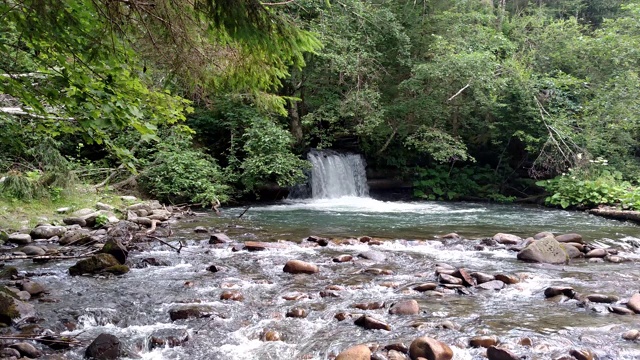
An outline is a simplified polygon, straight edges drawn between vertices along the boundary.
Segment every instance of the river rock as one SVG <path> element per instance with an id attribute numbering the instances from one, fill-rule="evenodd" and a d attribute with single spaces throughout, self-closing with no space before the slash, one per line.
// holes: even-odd
<path id="1" fill-rule="evenodd" d="M 497 345 L 498 341 L 497 337 L 493 336 L 478 336 L 471 338 L 469 341 L 469 346 L 477 348 L 481 347 L 486 348 Z"/>
<path id="2" fill-rule="evenodd" d="M 640 313 L 640 293 L 635 293 L 629 300 L 627 303 L 627 307 L 636 313 Z"/>
<path id="3" fill-rule="evenodd" d="M 403 353 L 399 351 L 392 349 L 388 351 L 387 356 L 389 360 L 406 360 L 408 359 L 406 355 Z"/>
<path id="4" fill-rule="evenodd" d="M 597 248 L 599 249 L 594 249 L 586 253 L 585 257 L 588 258 L 603 258 L 608 255 L 608 252 L 605 250 L 607 249 Z"/>
<path id="5" fill-rule="evenodd" d="M 57 226 L 46 225 L 42 226 L 39 226 L 33 229 L 30 233 L 32 239 L 48 239 L 55 236 L 61 236 L 67 231 L 66 227 L 62 226 Z"/>
<path id="6" fill-rule="evenodd" d="M 10 280 L 18 276 L 18 271 L 16 267 L 12 266 L 7 266 L 5 267 L 0 267 L 0 279 L 5 279 Z"/>
<path id="7" fill-rule="evenodd" d="M 593 294 L 590 294 L 586 296 L 588 300 L 595 303 L 614 303 L 618 301 L 619 301 L 619 297 L 614 295 Z"/>
<path id="8" fill-rule="evenodd" d="M 480 272 L 474 272 L 470 274 L 474 279 L 475 279 L 477 284 L 480 284 L 495 280 L 495 277 L 492 275 Z"/>
<path id="9" fill-rule="evenodd" d="M 310 274 L 317 273 L 319 270 L 318 266 L 316 265 L 299 260 L 288 260 L 283 269 L 284 272 L 294 274 L 301 274 L 299 273 Z"/>
<path id="10" fill-rule="evenodd" d="M 349 313 L 345 312 L 339 312 L 334 315 L 334 318 L 339 321 L 343 321 L 347 319 L 347 318 L 351 318 L 353 316 Z"/>
<path id="11" fill-rule="evenodd" d="M 212 314 L 212 310 L 209 306 L 193 305 L 186 305 L 173 308 L 169 310 L 169 316 L 172 322 L 173 321 L 192 318 L 201 318 L 210 317 Z"/>
<path id="12" fill-rule="evenodd" d="M 377 302 L 363 303 L 359 303 L 355 304 L 352 306 L 361 310 L 374 310 L 382 308 L 385 306 L 385 303 L 381 301 Z"/>
<path id="13" fill-rule="evenodd" d="M 223 300 L 241 301 L 245 300 L 243 295 L 240 291 L 234 290 L 224 290 L 220 296 L 220 299 Z"/>
<path id="14" fill-rule="evenodd" d="M 75 265 L 69 268 L 69 272 L 71 276 L 75 276 L 85 274 L 92 274 L 97 273 L 102 271 L 106 271 L 110 268 L 121 265 L 117 259 L 113 255 L 104 253 L 100 253 L 93 256 L 91 258 L 79 260 Z"/>
<path id="15" fill-rule="evenodd" d="M 329 239 L 316 236 L 310 236 L 306 238 L 306 241 L 317 243 L 319 245 L 323 247 L 327 246 L 329 243 Z"/>
<path id="16" fill-rule="evenodd" d="M 345 350 L 338 354 L 335 360 L 370 360 L 372 355 L 370 349 L 365 345 L 356 345 Z"/>
<path id="17" fill-rule="evenodd" d="M 412 360 L 416 360 L 419 358 L 424 358 L 428 360 L 451 360 L 453 357 L 453 352 L 449 346 L 442 342 L 426 336 L 415 339 L 411 344 L 409 350 L 409 355 Z"/>
<path id="18" fill-rule="evenodd" d="M 574 349 L 570 351 L 570 355 L 577 359 L 578 360 L 591 360 L 595 359 L 593 354 L 590 350 L 578 349 Z"/>
<path id="19" fill-rule="evenodd" d="M 608 306 L 607 309 L 609 312 L 614 313 L 620 315 L 634 315 L 635 313 L 634 311 L 629 309 L 625 307 L 619 306 Z"/>
<path id="20" fill-rule="evenodd" d="M 63 235 L 59 241 L 59 245 L 67 245 L 71 244 L 78 245 L 83 245 L 87 243 L 92 240 L 90 230 L 84 229 L 79 229 L 77 230 L 69 230 Z"/>
<path id="21" fill-rule="evenodd" d="M 454 276 L 441 273 L 439 276 L 441 282 L 446 284 L 461 285 L 463 284 L 463 280 Z"/>
<path id="22" fill-rule="evenodd" d="M 137 197 L 133 196 L 122 196 L 120 197 L 122 201 L 128 202 L 132 202 L 137 200 Z"/>
<path id="23" fill-rule="evenodd" d="M 623 332 L 622 338 L 626 340 L 632 341 L 637 339 L 640 338 L 640 331 L 635 329 L 627 331 L 624 334 Z"/>
<path id="24" fill-rule="evenodd" d="M 477 288 L 485 290 L 499 290 L 505 287 L 505 283 L 499 280 L 493 280 L 477 285 L 476 288 Z"/>
<path id="25" fill-rule="evenodd" d="M 561 246 L 565 251 L 569 259 L 579 258 L 584 256 L 584 255 L 581 250 L 576 247 L 575 247 L 569 243 L 560 243 Z"/>
<path id="26" fill-rule="evenodd" d="M 88 226 L 86 220 L 80 217 L 69 217 L 63 219 L 63 223 L 67 225 L 78 225 L 82 227 Z"/>
<path id="27" fill-rule="evenodd" d="M 14 293 L 6 287 L 0 285 L 0 324 L 10 325 L 14 322 L 19 322 L 24 319 L 35 315 L 35 309 L 31 304 L 20 301 Z"/>
<path id="28" fill-rule="evenodd" d="M 125 264 L 128 256 L 128 252 L 124 245 L 114 236 L 110 236 L 110 237 L 106 242 L 100 252 L 101 253 L 109 254 L 113 256 L 120 264 Z"/>
<path id="29" fill-rule="evenodd" d="M 508 285 L 510 285 L 515 284 L 520 282 L 520 280 L 517 276 L 508 274 L 495 274 L 495 279 L 503 282 Z"/>
<path id="30" fill-rule="evenodd" d="M 414 315 L 418 314 L 420 309 L 417 300 L 405 300 L 394 303 L 389 310 L 389 313 L 395 315 Z"/>
<path id="31" fill-rule="evenodd" d="M 366 251 L 359 254 L 358 253 L 358 257 L 370 260 L 377 262 L 383 262 L 386 260 L 386 256 L 382 253 L 378 251 L 369 250 L 371 251 Z"/>
<path id="32" fill-rule="evenodd" d="M 33 246 L 29 245 L 30 246 L 26 246 L 21 249 L 22 252 L 29 256 L 38 256 L 45 255 L 46 251 L 40 247 L 36 246 Z"/>
<path id="33" fill-rule="evenodd" d="M 12 348 L 3 348 L 5 349 L 0 349 L 0 359 L 7 359 L 14 360 L 19 358 L 21 353 L 17 350 Z"/>
<path id="34" fill-rule="evenodd" d="M 524 261 L 557 264 L 562 264 L 568 262 L 568 257 L 566 251 L 561 246 L 559 242 L 552 238 L 546 237 L 531 244 L 517 254 L 517 258 Z"/>
<path id="35" fill-rule="evenodd" d="M 40 295 L 45 292 L 45 288 L 40 284 L 34 281 L 28 280 L 24 280 L 20 282 L 19 281 L 18 285 L 20 289 L 27 292 L 32 296 L 36 296 Z"/>
<path id="36" fill-rule="evenodd" d="M 261 337 L 262 341 L 279 341 L 283 340 L 281 335 L 278 331 L 272 330 L 265 330 L 262 335 Z"/>
<path id="37" fill-rule="evenodd" d="M 382 321 L 366 315 L 362 315 L 362 316 L 355 320 L 354 324 L 369 330 L 374 330 L 379 329 L 384 330 L 391 331 L 391 327 L 387 324 Z"/>
<path id="38" fill-rule="evenodd" d="M 574 233 L 570 233 L 568 234 L 564 234 L 556 236 L 555 235 L 555 239 L 559 242 L 564 243 L 569 243 L 573 242 L 578 243 L 583 243 L 583 237 L 579 234 Z"/>
<path id="39" fill-rule="evenodd" d="M 31 344 L 24 342 L 14 343 L 8 346 L 18 351 L 22 356 L 30 358 L 37 358 L 39 357 L 43 354 Z"/>
<path id="40" fill-rule="evenodd" d="M 25 245 L 31 243 L 32 239 L 31 235 L 27 234 L 17 233 L 13 233 L 8 236 L 7 242 L 16 244 L 21 245 Z"/>
<path id="41" fill-rule="evenodd" d="M 499 348 L 495 346 L 492 346 L 487 349 L 487 358 L 490 360 L 520 360 L 520 358 L 509 350 L 503 348 Z"/>
<path id="42" fill-rule="evenodd" d="M 174 347 L 181 346 L 189 340 L 190 338 L 188 331 L 185 329 L 174 329 L 170 328 L 168 329 L 160 329 L 153 332 L 150 336 L 149 347 L 150 345 L 150 350 L 155 348 Z"/>
<path id="43" fill-rule="evenodd" d="M 532 239 L 539 240 L 543 238 L 550 237 L 554 237 L 554 234 L 550 232 L 542 232 L 535 234 Z"/>
<path id="44" fill-rule="evenodd" d="M 545 298 L 551 298 L 559 295 L 563 295 L 569 298 L 573 298 L 576 294 L 575 290 L 570 287 L 553 286 L 546 288 L 544 292 Z"/>
<path id="45" fill-rule="evenodd" d="M 102 333 L 89 345 L 85 352 L 85 358 L 89 359 L 104 360 L 115 360 L 119 358 L 122 351 L 122 347 L 120 341 L 116 336 L 106 333 Z"/>
<path id="46" fill-rule="evenodd" d="M 452 275 L 459 278 L 463 280 L 463 284 L 466 286 L 475 286 L 477 283 L 476 279 L 471 276 L 467 270 L 463 268 L 458 268 Z"/>
<path id="47" fill-rule="evenodd" d="M 334 258 L 333 257 L 333 262 L 342 263 L 351 261 L 353 258 L 352 256 L 347 254 L 342 254 L 344 255 L 340 255 Z"/>
<path id="48" fill-rule="evenodd" d="M 308 314 L 306 310 L 302 308 L 293 308 L 289 310 L 288 310 L 285 316 L 287 317 L 296 318 L 306 318 Z"/>
<path id="49" fill-rule="evenodd" d="M 518 236 L 510 234 L 500 233 L 495 234 L 492 239 L 498 243 L 505 245 L 514 245 L 519 244 L 522 240 L 522 238 Z"/>
<path id="50" fill-rule="evenodd" d="M 438 285 L 435 283 L 422 283 L 424 284 L 420 284 L 414 287 L 413 290 L 420 292 L 431 291 L 429 290 L 434 290 L 436 289 Z"/>

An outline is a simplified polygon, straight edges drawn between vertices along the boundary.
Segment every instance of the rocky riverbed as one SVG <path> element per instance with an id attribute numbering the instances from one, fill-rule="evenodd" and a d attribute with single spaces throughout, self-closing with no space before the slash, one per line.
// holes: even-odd
<path id="1" fill-rule="evenodd" d="M 65 359 L 97 358 L 190 359 L 492 359 L 639 359 L 640 275 L 636 265 L 639 257 L 632 245 L 607 243 L 575 233 L 541 232 L 523 237 L 505 233 L 469 238 L 452 233 L 421 239 L 376 238 L 364 235 L 353 237 L 325 237 L 309 234 L 284 240 L 251 222 L 170 208 L 152 202 L 135 204 L 125 209 L 91 209 L 69 215 L 64 225 L 43 224 L 26 233 L 6 234 L 10 241 L 0 256 L 0 321 L 1 357 Z M 95 219 L 108 220 L 96 228 Z"/>

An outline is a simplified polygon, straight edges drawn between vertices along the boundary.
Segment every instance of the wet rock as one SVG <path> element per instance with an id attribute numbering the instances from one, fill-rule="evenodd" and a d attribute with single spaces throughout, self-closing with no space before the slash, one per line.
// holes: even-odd
<path id="1" fill-rule="evenodd" d="M 503 348 L 499 348 L 495 346 L 492 346 L 487 349 L 487 358 L 490 360 L 520 360 L 520 358 L 509 350 Z"/>
<path id="2" fill-rule="evenodd" d="M 394 303 L 389 310 L 389 313 L 395 315 L 414 315 L 418 314 L 420 310 L 418 302 L 415 300 L 405 300 Z"/>
<path id="3" fill-rule="evenodd" d="M 209 244 L 218 244 L 231 243 L 232 241 L 226 234 L 222 233 L 216 233 L 211 235 L 209 240 Z"/>
<path id="4" fill-rule="evenodd" d="M 37 358 L 43 355 L 42 354 L 42 353 L 31 344 L 24 342 L 20 342 L 18 343 L 12 344 L 9 346 L 10 348 L 18 350 L 18 351 L 22 356 L 30 358 Z"/>
<path id="5" fill-rule="evenodd" d="M 520 280 L 517 276 L 508 274 L 495 274 L 495 279 L 503 282 L 508 285 L 510 285 L 515 284 L 520 282 Z"/>
<path id="6" fill-rule="evenodd" d="M 606 255 L 605 260 L 612 263 L 621 263 L 627 260 L 619 256 L 607 256 Z"/>
<path id="7" fill-rule="evenodd" d="M 16 267 L 12 266 L 7 266 L 5 267 L 1 267 L 0 270 L 0 279 L 5 279 L 10 280 L 13 278 L 18 276 L 18 271 Z"/>
<path id="8" fill-rule="evenodd" d="M 455 277 L 451 275 L 444 274 L 440 274 L 439 277 L 440 278 L 440 282 L 447 284 L 461 285 L 463 284 L 463 280 L 459 278 Z"/>
<path id="9" fill-rule="evenodd" d="M 161 260 L 153 257 L 148 257 L 150 258 L 145 258 L 141 259 L 134 264 L 133 267 L 138 268 L 144 268 L 152 266 L 154 267 L 157 266 L 171 266 L 170 262 L 165 260 Z"/>
<path id="10" fill-rule="evenodd" d="M 342 263 L 351 261 L 353 258 L 352 256 L 347 254 L 342 254 L 344 255 L 340 255 L 334 258 L 333 257 L 333 262 Z"/>
<path id="11" fill-rule="evenodd" d="M 584 256 L 584 255 L 581 251 L 581 250 L 575 247 L 570 244 L 564 243 L 560 243 L 561 247 L 565 250 L 569 259 L 579 258 Z"/>
<path id="12" fill-rule="evenodd" d="M 5 349 L 0 349 L 0 359 L 16 359 L 20 357 L 21 356 L 19 351 L 15 349 L 11 348 L 3 348 Z"/>
<path id="13" fill-rule="evenodd" d="M 626 340 L 632 341 L 637 339 L 640 338 L 640 331 L 635 329 L 627 331 L 624 334 L 623 332 L 622 338 Z"/>
<path id="14" fill-rule="evenodd" d="M 85 352 L 85 358 L 91 359 L 102 360 L 114 360 L 119 358 L 121 353 L 122 349 L 120 341 L 116 336 L 106 333 L 102 333 L 89 345 Z"/>
<path id="15" fill-rule="evenodd" d="M 376 275 L 392 275 L 394 271 L 387 269 L 373 268 L 372 266 L 372 268 L 368 268 L 364 270 L 364 272 Z"/>
<path id="16" fill-rule="evenodd" d="M 18 322 L 24 319 L 35 315 L 35 309 L 31 304 L 20 301 L 14 293 L 6 287 L 2 286 L 0 288 L 0 324 L 10 325 L 15 322 Z"/>
<path id="17" fill-rule="evenodd" d="M 573 298 L 576 294 L 575 290 L 570 287 L 552 286 L 547 288 L 546 288 L 544 292 L 545 297 L 548 298 L 554 297 L 559 295 L 563 295 L 569 298 Z"/>
<path id="18" fill-rule="evenodd" d="M 484 348 L 489 348 L 489 347 L 497 345 L 498 341 L 497 337 L 493 336 L 478 336 L 471 338 L 469 341 L 469 346 L 477 348 L 481 347 Z"/>
<path id="19" fill-rule="evenodd" d="M 619 306 L 608 306 L 607 309 L 609 312 L 614 313 L 620 315 L 633 315 L 636 313 L 635 312 L 625 307 Z"/>
<path id="20" fill-rule="evenodd" d="M 603 263 L 604 261 L 604 259 L 600 258 L 592 258 L 588 259 L 588 262 L 591 263 Z"/>
<path id="21" fill-rule="evenodd" d="M 77 230 L 69 230 L 63 235 L 59 241 L 59 245 L 67 245 L 71 244 L 78 245 L 83 245 L 87 243 L 92 240 L 91 233 L 88 229 L 79 229 Z"/>
<path id="22" fill-rule="evenodd" d="M 282 337 L 280 333 L 274 330 L 268 330 L 264 331 L 261 337 L 262 341 L 281 341 Z"/>
<path id="23" fill-rule="evenodd" d="M 334 318 L 339 321 L 343 321 L 347 319 L 347 318 L 351 318 L 353 316 L 349 313 L 345 312 L 339 312 L 334 315 Z"/>
<path id="24" fill-rule="evenodd" d="M 492 275 L 480 272 L 474 272 L 470 274 L 470 275 L 476 280 L 477 284 L 480 284 L 495 280 L 495 277 Z"/>
<path id="25" fill-rule="evenodd" d="M 570 234 L 566 234 L 555 236 L 555 238 L 558 242 L 565 243 L 569 243 L 573 242 L 578 243 L 583 243 L 583 239 L 581 235 L 580 234 L 572 233 L 568 233 Z"/>
<path id="26" fill-rule="evenodd" d="M 412 289 L 419 292 L 423 292 L 427 291 L 434 290 L 437 288 L 437 284 L 435 283 L 424 283 L 416 286 Z"/>
<path id="27" fill-rule="evenodd" d="M 544 238 L 529 245 L 517 254 L 517 258 L 524 261 L 557 264 L 562 264 L 568 262 L 568 257 L 566 252 L 562 247 L 559 242 L 552 238 Z"/>
<path id="28" fill-rule="evenodd" d="M 16 244 L 21 245 L 25 245 L 31 243 L 32 239 L 31 235 L 27 234 L 17 233 L 13 233 L 8 236 L 7 242 Z"/>
<path id="29" fill-rule="evenodd" d="M 288 260 L 283 269 L 284 272 L 294 274 L 302 274 L 300 273 L 308 274 L 312 274 L 316 273 L 320 270 L 317 265 L 302 261 L 298 260 Z"/>
<path id="30" fill-rule="evenodd" d="M 533 239 L 538 240 L 548 237 L 554 237 L 554 234 L 550 232 L 542 232 L 535 234 L 533 237 Z"/>
<path id="31" fill-rule="evenodd" d="M 413 360 L 417 360 L 419 358 L 424 358 L 428 360 L 451 360 L 453 357 L 453 353 L 450 347 L 444 343 L 435 339 L 424 336 L 416 339 L 411 343 L 409 351 L 410 358 Z"/>
<path id="32" fill-rule="evenodd" d="M 470 275 L 470 274 L 467 270 L 463 268 L 458 268 L 452 275 L 459 278 L 463 280 L 463 284 L 466 286 L 475 286 L 477 283 L 476 279 Z"/>
<path id="33" fill-rule="evenodd" d="M 596 303 L 614 303 L 618 301 L 619 301 L 619 297 L 614 295 L 593 294 L 590 294 L 586 296 L 589 301 Z"/>
<path id="34" fill-rule="evenodd" d="M 627 307 L 636 313 L 640 313 L 640 293 L 635 293 L 629 300 L 627 303 Z"/>
<path id="35" fill-rule="evenodd" d="M 296 318 L 306 318 L 308 314 L 306 310 L 302 308 L 293 308 L 289 310 L 288 310 L 285 316 L 287 317 Z"/>
<path id="36" fill-rule="evenodd" d="M 365 345 L 356 345 L 345 350 L 338 354 L 335 360 L 370 360 L 372 355 L 370 349 Z"/>
<path id="37" fill-rule="evenodd" d="M 499 290 L 503 288 L 504 288 L 505 284 L 504 282 L 497 280 L 493 280 L 477 285 L 476 288 L 477 288 L 485 290 Z"/>
<path id="38" fill-rule="evenodd" d="M 45 288 L 40 284 L 36 282 L 29 280 L 24 280 L 18 284 L 20 289 L 27 292 L 32 296 L 36 296 L 40 295 L 45 292 Z"/>
<path id="39" fill-rule="evenodd" d="M 82 227 L 88 226 L 87 225 L 87 221 L 84 219 L 80 217 L 69 217 L 63 219 L 63 223 L 67 225 L 78 225 Z"/>
<path id="40" fill-rule="evenodd" d="M 181 346 L 189 340 L 190 338 L 188 331 L 183 329 L 160 329 L 153 332 L 150 336 L 149 346 L 152 349 L 156 348 L 173 347 Z"/>
<path id="41" fill-rule="evenodd" d="M 220 267 L 219 267 L 215 265 L 211 265 L 207 267 L 207 271 L 215 273 L 215 272 L 219 272 L 220 271 Z"/>
<path id="42" fill-rule="evenodd" d="M 607 249 L 597 248 L 599 249 L 594 249 L 586 253 L 585 257 L 588 258 L 603 258 L 608 255 L 608 252 L 605 250 Z"/>
<path id="43" fill-rule="evenodd" d="M 593 354 L 590 350 L 586 350 L 574 349 L 570 351 L 570 355 L 577 359 L 578 360 L 593 360 L 594 356 Z"/>
<path id="44" fill-rule="evenodd" d="M 61 236 L 67 231 L 66 227 L 62 226 L 56 226 L 47 225 L 43 226 L 40 226 L 33 229 L 30 233 L 31 239 L 48 239 L 55 236 Z"/>
<path id="45" fill-rule="evenodd" d="M 115 237 L 110 237 L 106 242 L 100 252 L 101 253 L 109 254 L 113 256 L 120 264 L 124 264 L 126 261 L 128 256 L 128 252 L 124 245 Z"/>
<path id="46" fill-rule="evenodd" d="M 129 272 L 130 268 L 126 265 L 118 264 L 104 269 L 104 272 L 109 273 L 115 275 L 122 275 Z"/>
<path id="47" fill-rule="evenodd" d="M 321 246 L 324 247 L 328 245 L 329 244 L 329 240 L 328 239 L 316 236 L 310 236 L 305 240 L 307 241 L 316 243 Z"/>
<path id="48" fill-rule="evenodd" d="M 262 251 L 268 249 L 281 249 L 286 248 L 286 245 L 281 243 L 269 242 L 246 241 L 246 242 L 242 243 L 244 244 L 244 248 L 249 251 Z"/>
<path id="49" fill-rule="evenodd" d="M 382 308 L 385 306 L 385 302 L 372 302 L 368 303 L 358 303 L 353 305 L 354 308 L 357 308 L 361 310 L 374 310 Z"/>
<path id="50" fill-rule="evenodd" d="M 305 293 L 299 292 L 291 292 L 293 293 L 289 293 L 282 296 L 282 298 L 286 300 L 293 301 L 298 300 L 305 299 L 309 298 L 309 295 Z"/>
<path id="51" fill-rule="evenodd" d="M 498 243 L 505 245 L 514 245 L 518 244 L 522 241 L 521 237 L 515 235 L 502 233 L 499 233 L 493 236 L 493 240 Z"/>
<path id="52" fill-rule="evenodd" d="M 240 291 L 234 290 L 224 290 L 220 296 L 220 300 L 244 301 L 244 297 L 243 295 Z"/>
<path id="53" fill-rule="evenodd" d="M 208 229 L 203 226 L 198 226 L 194 228 L 194 232 L 197 233 L 208 233 Z"/>
<path id="54" fill-rule="evenodd" d="M 400 343 L 395 343 L 389 344 L 384 347 L 385 350 L 394 351 L 396 351 L 401 353 L 406 354 L 409 352 L 409 348 L 403 343 L 399 342 Z"/>
<path id="55" fill-rule="evenodd" d="M 435 271 L 436 275 L 440 275 L 442 274 L 454 276 L 457 272 L 457 269 L 453 268 L 444 267 L 438 266 L 436 266 Z"/>
<path id="56" fill-rule="evenodd" d="M 378 262 L 383 262 L 386 260 L 386 256 L 382 253 L 378 251 L 377 251 L 369 250 L 371 251 L 366 251 L 359 254 L 358 253 L 358 257 Z"/>
<path id="57" fill-rule="evenodd" d="M 69 272 L 71 276 L 75 276 L 85 274 L 92 274 L 100 272 L 117 265 L 121 265 L 116 258 L 109 254 L 101 253 L 93 256 L 87 259 L 83 259 L 79 261 L 73 266 L 69 268 Z"/>
<path id="58" fill-rule="evenodd" d="M 207 306 L 203 306 L 193 305 L 191 306 L 183 306 L 174 308 L 169 310 L 169 314 L 171 321 L 193 318 L 204 318 L 212 316 L 212 309 Z"/>
<path id="59" fill-rule="evenodd" d="M 532 339 L 528 337 L 523 337 L 525 338 L 521 338 L 518 343 L 522 346 L 527 346 L 529 347 L 533 345 L 533 343 Z"/>
<path id="60" fill-rule="evenodd" d="M 391 326 L 379 320 L 374 318 L 367 315 L 363 315 L 355 320 L 354 324 L 369 330 L 375 330 L 379 329 L 384 330 L 391 331 Z"/>
<path id="61" fill-rule="evenodd" d="M 36 246 L 33 246 L 29 245 L 30 246 L 26 246 L 21 249 L 22 252 L 29 256 L 38 256 L 45 255 L 46 251 L 40 247 Z"/>

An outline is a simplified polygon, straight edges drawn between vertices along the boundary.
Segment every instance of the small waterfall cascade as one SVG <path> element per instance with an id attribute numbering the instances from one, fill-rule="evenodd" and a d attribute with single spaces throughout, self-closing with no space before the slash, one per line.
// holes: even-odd
<path id="1" fill-rule="evenodd" d="M 308 155 L 308 159 L 312 165 L 310 180 L 312 198 L 316 199 L 327 198 L 336 198 L 348 196 L 359 197 L 368 197 L 368 188 L 365 167 L 365 162 L 361 155 L 357 154 L 344 153 L 328 150 L 312 150 Z"/>

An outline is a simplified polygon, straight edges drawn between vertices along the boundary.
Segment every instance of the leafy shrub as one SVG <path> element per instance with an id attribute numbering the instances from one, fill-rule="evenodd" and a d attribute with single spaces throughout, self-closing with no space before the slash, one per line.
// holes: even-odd
<path id="1" fill-rule="evenodd" d="M 549 180 L 537 181 L 537 185 L 542 187 L 551 194 L 545 200 L 546 205 L 558 206 L 565 208 L 586 208 L 601 205 L 619 206 L 630 209 L 640 209 L 640 191 L 628 182 L 622 180 L 622 173 L 616 171 L 612 172 L 606 169 L 607 161 L 602 159 L 592 161 L 591 166 L 581 169 L 571 169 L 568 173 Z"/>
<path id="2" fill-rule="evenodd" d="M 229 188 L 224 182 L 222 171 L 213 158 L 198 149 L 194 149 L 187 135 L 181 135 L 161 144 L 152 161 L 139 176 L 139 184 L 141 188 L 159 200 L 174 203 L 187 202 L 205 204 L 214 204 L 218 201 L 223 202 L 229 200 Z"/>
<path id="3" fill-rule="evenodd" d="M 467 197 L 481 198 L 498 202 L 512 202 L 516 198 L 500 194 L 497 184 L 500 184 L 499 174 L 487 166 L 483 167 L 470 167 L 458 168 L 439 165 L 431 168 L 418 168 L 415 175 L 416 179 L 413 184 L 414 186 L 414 196 L 431 200 L 457 200 Z"/>

